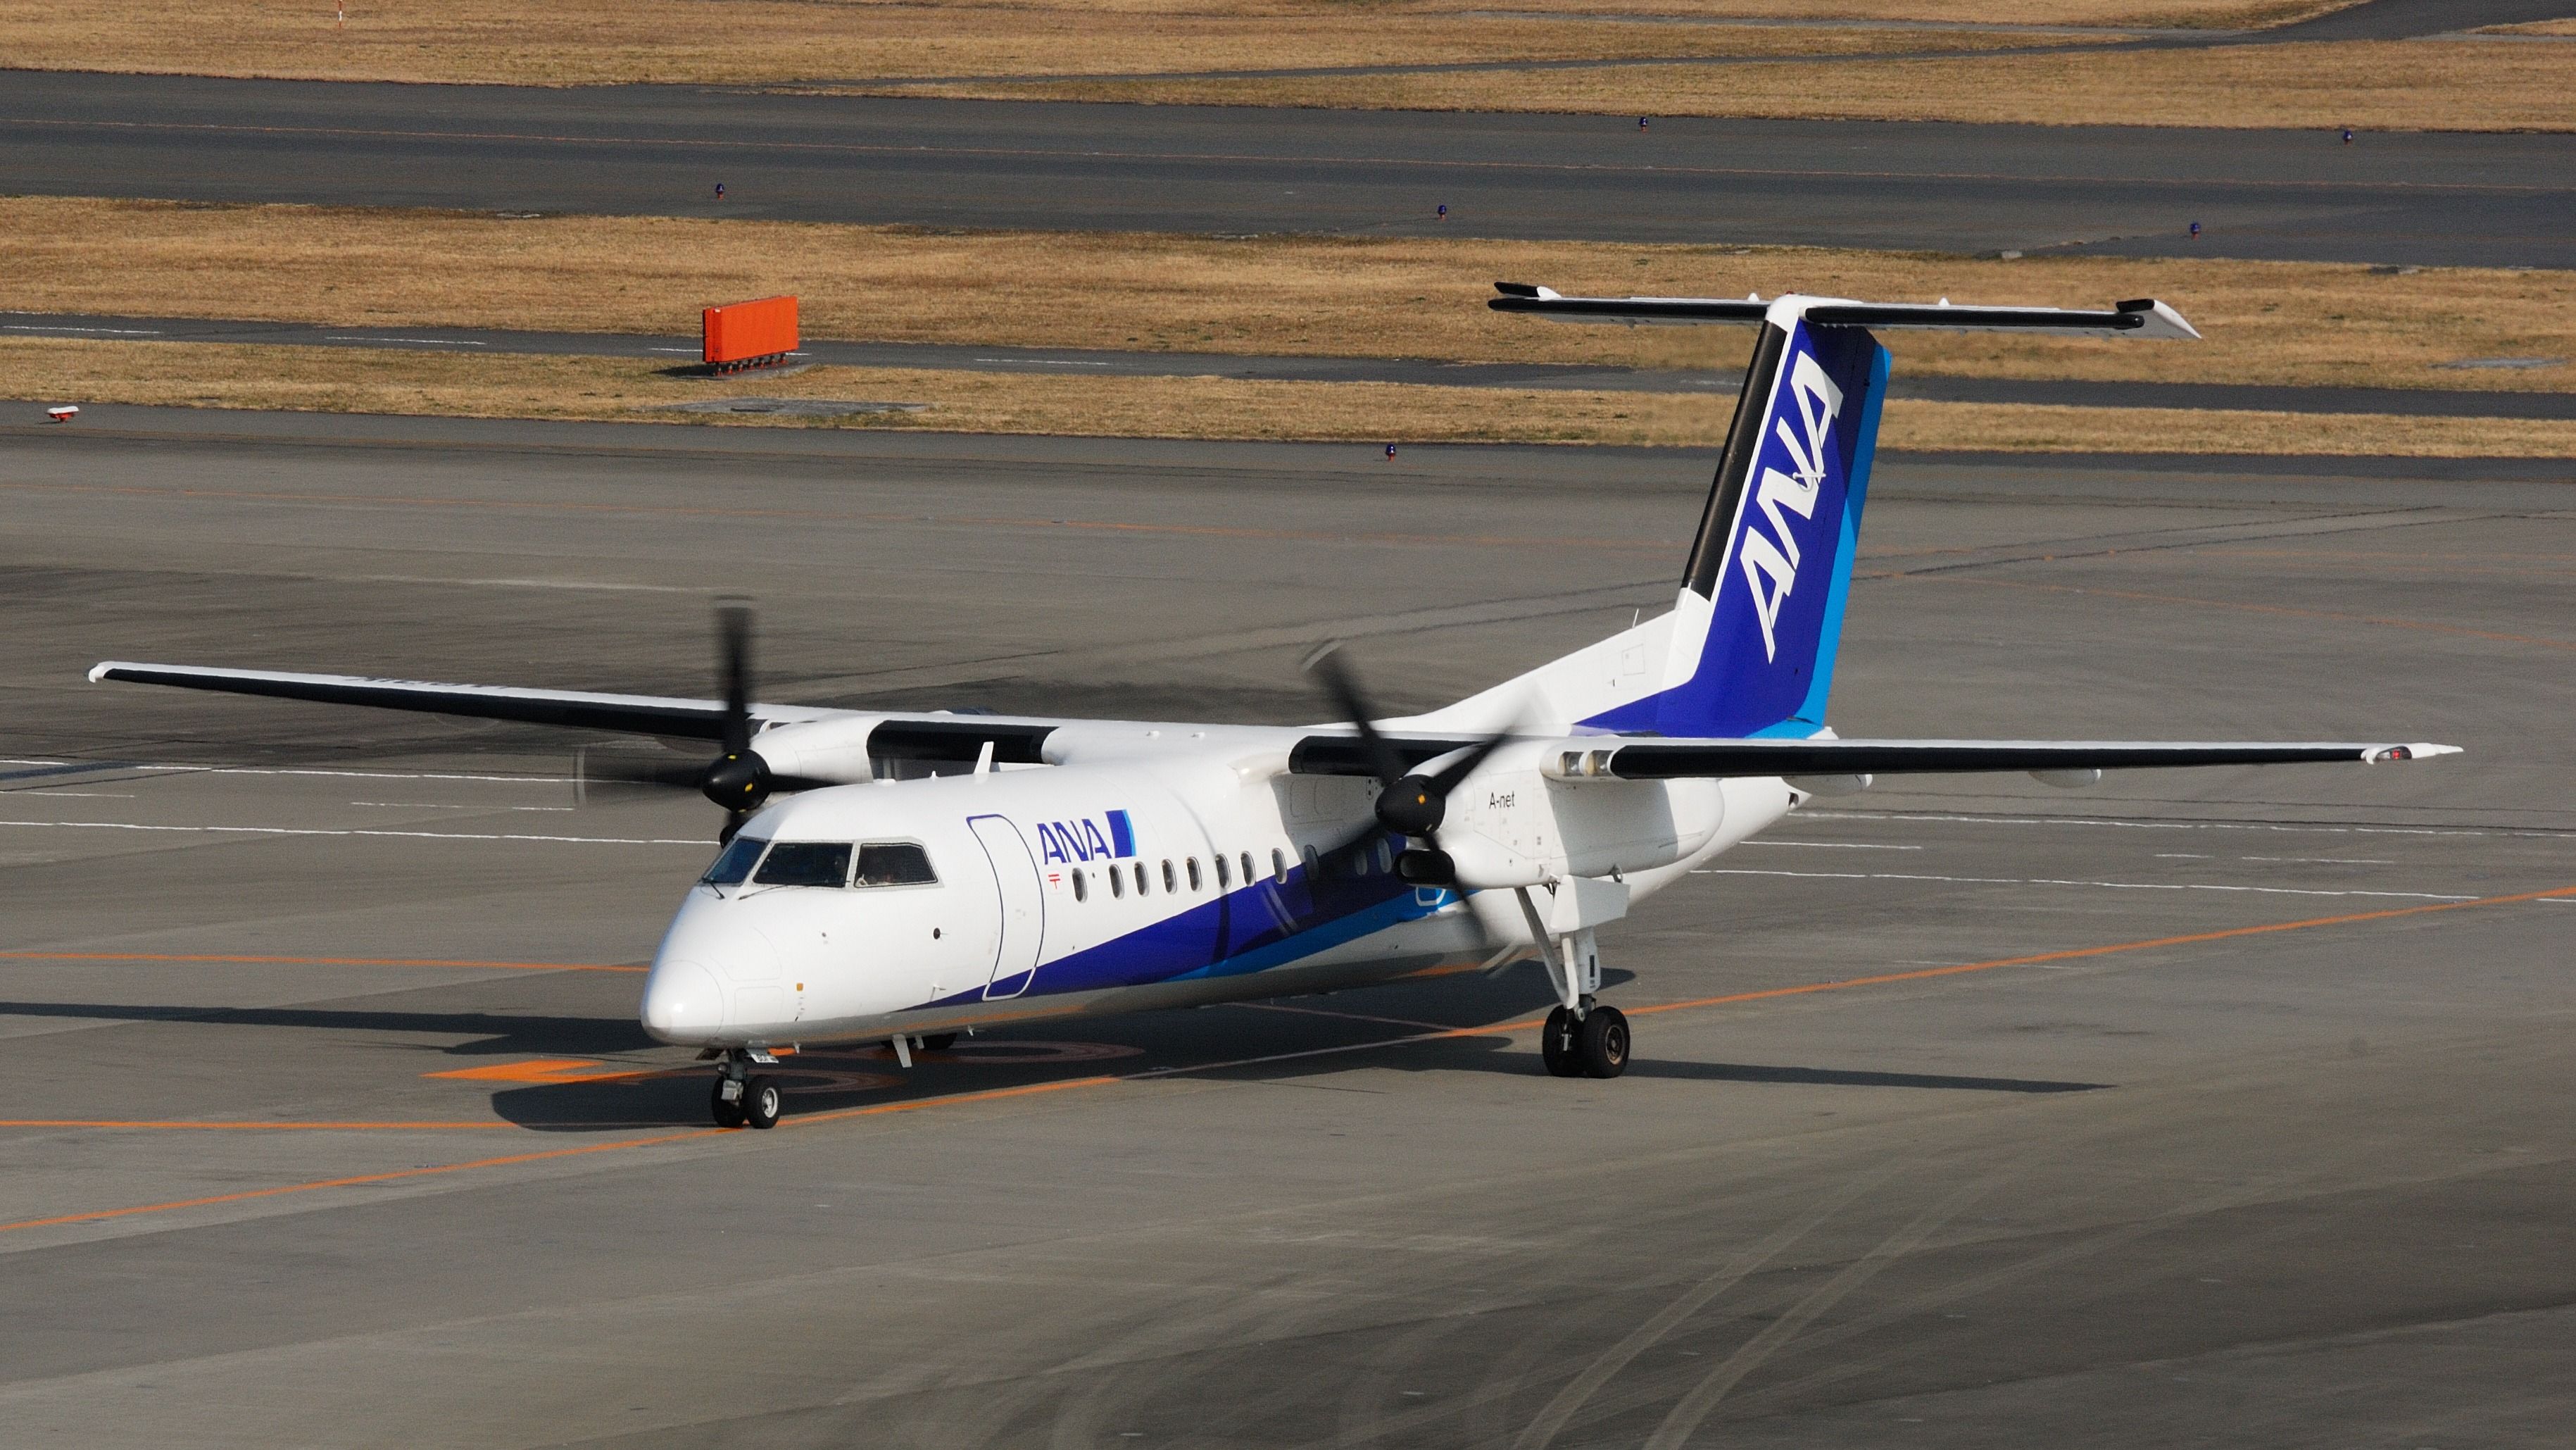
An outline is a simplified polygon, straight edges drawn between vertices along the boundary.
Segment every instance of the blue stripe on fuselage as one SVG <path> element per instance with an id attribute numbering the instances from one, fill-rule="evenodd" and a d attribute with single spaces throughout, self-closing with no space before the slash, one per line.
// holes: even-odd
<path id="1" fill-rule="evenodd" d="M 1306 958 L 1395 925 L 1432 914 L 1450 899 L 1447 893 L 1425 893 L 1387 872 L 1361 877 L 1326 876 L 1321 882 L 1303 865 L 1291 869 L 1285 884 L 1265 878 L 1065 957 L 1042 963 L 1021 1000 L 1058 994 L 1253 973 Z M 983 1001 L 983 984 L 922 1005 L 941 1007 Z"/>

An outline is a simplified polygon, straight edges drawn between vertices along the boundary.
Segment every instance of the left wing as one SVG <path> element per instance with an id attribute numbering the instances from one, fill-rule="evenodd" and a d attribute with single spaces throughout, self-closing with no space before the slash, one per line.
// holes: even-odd
<path id="1" fill-rule="evenodd" d="M 2382 763 L 2459 753 L 2460 747 L 2429 743 L 2314 742 L 2201 742 L 1783 739 L 1688 740 L 1605 737 L 1589 741 L 1571 737 L 1547 757 L 1543 773 L 1561 778 L 1605 777 L 1638 780 L 1689 778 L 1888 775 L 2025 771 L 2058 772 L 2322 762 Z"/>

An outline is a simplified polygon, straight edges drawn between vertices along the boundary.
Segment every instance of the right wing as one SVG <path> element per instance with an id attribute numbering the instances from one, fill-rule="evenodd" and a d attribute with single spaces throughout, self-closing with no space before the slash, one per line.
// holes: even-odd
<path id="1" fill-rule="evenodd" d="M 721 700 L 656 697 L 330 675 L 106 661 L 89 671 L 90 681 L 123 681 L 277 698 L 397 709 L 455 716 L 712 741 L 722 739 L 724 706 Z M 754 704 L 749 708 L 755 721 L 785 723 L 820 719 L 848 712 L 811 707 Z"/>

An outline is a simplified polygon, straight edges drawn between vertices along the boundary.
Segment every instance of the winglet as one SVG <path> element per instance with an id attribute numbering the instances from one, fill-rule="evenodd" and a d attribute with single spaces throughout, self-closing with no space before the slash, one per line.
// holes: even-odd
<path id="1" fill-rule="evenodd" d="M 96 683 L 105 679 L 124 663 L 119 661 L 103 661 L 88 671 L 86 677 L 89 682 Z"/>

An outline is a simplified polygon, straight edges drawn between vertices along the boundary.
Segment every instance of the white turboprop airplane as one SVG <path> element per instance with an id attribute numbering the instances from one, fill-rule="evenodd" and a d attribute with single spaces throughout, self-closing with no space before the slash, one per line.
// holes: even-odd
<path id="1" fill-rule="evenodd" d="M 776 1048 L 885 1039 L 908 1067 L 913 1048 L 1014 1021 L 1300 994 L 1538 958 L 1558 998 L 1541 1041 L 1552 1074 L 1615 1077 L 1630 1055 L 1624 1015 L 1599 1001 L 1598 928 L 1812 797 L 1864 789 L 1875 775 L 2012 771 L 2079 786 L 2112 769 L 2412 759 L 2456 750 L 2426 743 L 2209 743 L 1838 739 L 1824 724 L 1828 693 L 1889 360 L 1870 328 L 2031 329 L 2181 340 L 2198 334 L 2161 302 L 2125 302 L 2108 311 L 1867 303 L 1789 294 L 1772 301 L 1566 297 L 1545 288 L 1502 283 L 1493 308 L 1555 319 L 1755 323 L 1760 335 L 1674 609 L 1460 702 L 1416 717 L 1378 719 L 1329 649 L 1308 662 L 1349 723 L 1306 728 L 879 712 L 751 703 L 746 614 L 723 612 L 724 700 L 676 699 L 108 661 L 89 677 L 528 722 L 721 744 L 695 783 L 730 814 L 721 854 L 683 899 L 644 984 L 641 1022 L 657 1040 L 700 1047 L 718 1064 L 711 1105 L 718 1124 L 770 1127 L 781 1111 Z"/>

